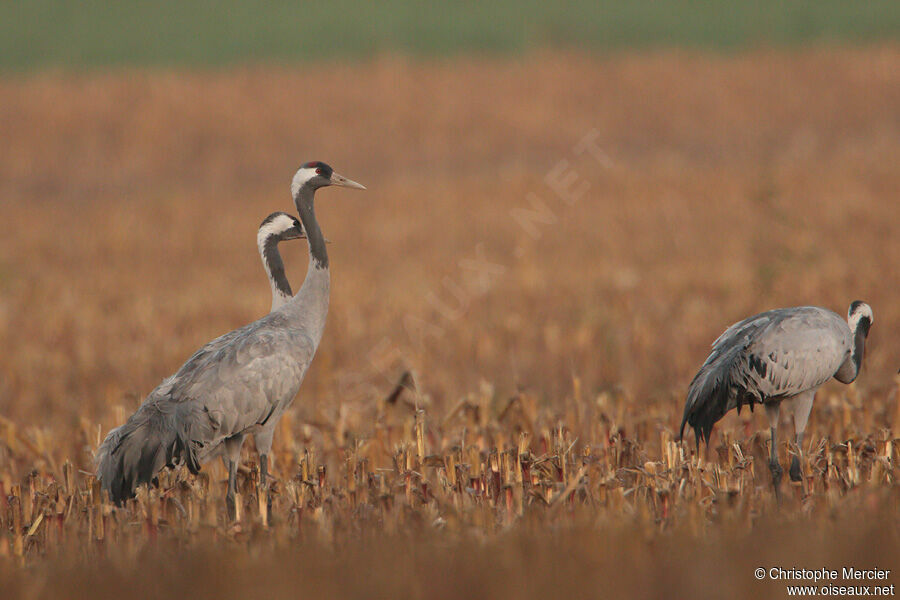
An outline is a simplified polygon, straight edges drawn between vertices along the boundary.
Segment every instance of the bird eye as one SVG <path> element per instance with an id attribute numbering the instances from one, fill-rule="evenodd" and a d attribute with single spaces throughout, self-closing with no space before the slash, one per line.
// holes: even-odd
<path id="1" fill-rule="evenodd" d="M 323 172 L 321 168 L 316 168 L 315 172 L 319 175 L 322 175 Z"/>

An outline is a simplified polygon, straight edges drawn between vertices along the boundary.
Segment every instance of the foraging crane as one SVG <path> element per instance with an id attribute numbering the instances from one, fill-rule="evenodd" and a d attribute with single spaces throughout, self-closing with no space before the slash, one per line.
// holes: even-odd
<path id="1" fill-rule="evenodd" d="M 110 431 L 98 450 L 97 459 L 99 479 L 117 505 L 132 496 L 137 485 L 148 482 L 166 465 L 184 464 L 196 474 L 201 463 L 223 451 L 229 467 L 227 498 L 230 512 L 234 515 L 237 465 L 245 435 L 254 434 L 260 455 L 260 479 L 264 482 L 267 475 L 267 457 L 271 449 L 275 425 L 296 395 L 321 339 L 328 307 L 330 284 L 329 264 L 324 237 L 315 216 L 314 195 L 318 188 L 333 185 L 359 189 L 363 186 L 338 174 L 323 162 L 309 162 L 301 166 L 292 178 L 291 191 L 309 245 L 309 265 L 305 280 L 297 294 L 257 321 L 221 336 L 197 352 L 172 376 L 163 381 L 123 425 Z"/>
<path id="2" fill-rule="evenodd" d="M 771 310 L 751 317 L 729 327 L 713 344 L 711 353 L 690 385 L 679 436 L 683 437 L 686 423 L 693 428 L 698 449 L 701 437 L 708 443 L 713 426 L 729 410 L 749 404 L 751 411 L 756 402 L 764 405 L 771 426 L 770 465 L 776 495 L 783 471 L 778 461 L 776 450 L 776 430 L 782 404 L 793 413 L 797 444 L 800 448 L 816 390 L 832 377 L 848 385 L 856 379 L 862 364 L 866 340 L 873 321 L 873 311 L 865 302 L 855 301 L 849 307 L 847 322 L 830 310 L 809 306 Z M 802 479 L 800 459 L 795 455 L 791 461 L 790 476 L 794 482 Z"/>

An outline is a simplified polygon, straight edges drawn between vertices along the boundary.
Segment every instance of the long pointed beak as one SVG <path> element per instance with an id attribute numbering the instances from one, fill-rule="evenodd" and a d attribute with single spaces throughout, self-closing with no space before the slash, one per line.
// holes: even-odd
<path id="1" fill-rule="evenodd" d="M 332 185 L 364 190 L 366 189 L 366 187 L 335 172 L 333 172 L 330 180 Z"/>

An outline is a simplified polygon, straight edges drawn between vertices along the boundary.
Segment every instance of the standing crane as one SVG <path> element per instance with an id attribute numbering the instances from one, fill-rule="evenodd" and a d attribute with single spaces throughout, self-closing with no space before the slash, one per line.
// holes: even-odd
<path id="1" fill-rule="evenodd" d="M 802 449 L 802 440 L 817 388 L 833 377 L 848 385 L 857 378 L 862 364 L 867 336 L 873 321 L 873 310 L 864 302 L 854 301 L 849 308 L 846 322 L 837 314 L 827 309 L 809 306 L 771 310 L 748 318 L 729 327 L 712 345 L 712 351 L 690 385 L 679 436 L 683 437 L 686 424 L 694 429 L 697 448 L 702 437 L 708 443 L 714 424 L 730 410 L 748 404 L 752 410 L 756 402 L 764 405 L 769 421 L 771 434 L 769 466 L 777 496 L 783 470 L 778 461 L 776 449 L 776 430 L 782 405 L 793 413 L 797 447 Z M 802 473 L 799 457 L 794 454 L 790 469 L 791 481 L 801 481 Z"/>
<path id="2" fill-rule="evenodd" d="M 163 466 L 184 464 L 196 475 L 201 463 L 222 452 L 228 464 L 227 500 L 230 512 L 234 515 L 237 467 L 243 440 L 249 434 L 254 434 L 260 455 L 260 479 L 264 483 L 267 476 L 267 461 L 276 424 L 297 393 L 322 337 L 329 302 L 330 278 L 326 242 L 315 216 L 314 195 L 319 188 L 333 185 L 359 189 L 363 186 L 338 174 L 323 162 L 308 162 L 299 168 L 292 179 L 291 191 L 309 247 L 309 264 L 305 280 L 297 293 L 261 319 L 223 335 L 199 350 L 176 372 L 151 392 L 136 412 L 121 426 L 110 431 L 97 452 L 98 473 L 102 486 L 117 505 L 132 496 L 138 485 L 149 482 Z"/>
<path id="3" fill-rule="evenodd" d="M 279 308 L 292 297 L 291 287 L 285 273 L 284 264 L 278 249 L 278 244 L 283 241 L 306 238 L 302 225 L 295 217 L 284 212 L 278 211 L 267 216 L 259 226 L 257 236 L 257 247 L 270 285 L 272 297 L 270 313 Z M 223 335 L 207 344 L 195 353 L 188 362 L 202 360 L 202 356 L 211 354 L 223 346 L 229 343 L 232 337 L 228 335 Z M 260 462 L 267 464 L 268 454 L 260 455 Z M 229 467 L 228 460 L 223 452 L 222 457 L 227 471 Z"/>

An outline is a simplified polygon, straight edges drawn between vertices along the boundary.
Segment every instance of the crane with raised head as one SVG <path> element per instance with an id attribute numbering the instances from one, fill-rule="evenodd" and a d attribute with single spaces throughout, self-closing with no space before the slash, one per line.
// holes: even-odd
<path id="1" fill-rule="evenodd" d="M 150 393 L 136 412 L 121 426 L 110 431 L 98 450 L 96 461 L 101 485 L 118 505 L 132 496 L 137 486 L 149 482 L 166 465 L 185 464 L 192 473 L 198 473 L 201 463 L 223 452 L 229 471 L 227 496 L 230 512 L 234 513 L 237 467 L 243 440 L 249 434 L 254 434 L 260 455 L 260 478 L 263 483 L 267 476 L 267 461 L 276 424 L 297 393 L 322 337 L 329 302 L 330 276 L 326 242 L 315 216 L 314 197 L 319 187 L 334 186 L 365 189 L 362 185 L 343 177 L 323 162 L 308 162 L 299 168 L 292 179 L 291 191 L 309 247 L 309 265 L 303 285 L 293 297 L 277 300 L 278 306 L 264 317 L 214 340 L 199 350 L 176 372 Z M 273 285 L 279 296 L 289 289 L 285 279 Z M 267 266 L 275 278 L 280 277 L 274 261 Z"/>

